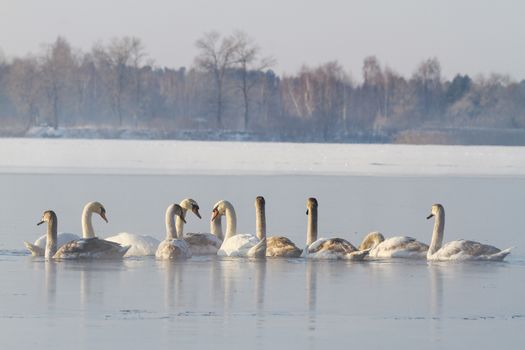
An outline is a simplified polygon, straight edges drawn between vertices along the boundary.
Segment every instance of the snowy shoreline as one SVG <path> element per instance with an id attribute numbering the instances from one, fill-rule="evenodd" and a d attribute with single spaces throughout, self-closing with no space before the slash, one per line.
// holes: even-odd
<path id="1" fill-rule="evenodd" d="M 0 138 L 0 173 L 39 174 L 112 174 L 147 175 L 266 175 L 403 176 L 525 176 L 525 147 L 489 146 L 433 146 L 377 144 L 340 144 L 236 142 L 190 141 L 57 139 Z"/>

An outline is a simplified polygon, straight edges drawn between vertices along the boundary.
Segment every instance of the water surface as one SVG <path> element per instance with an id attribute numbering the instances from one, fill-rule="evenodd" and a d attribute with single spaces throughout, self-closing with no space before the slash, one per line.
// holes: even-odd
<path id="1" fill-rule="evenodd" d="M 327 346 L 345 347 L 429 349 L 484 348 L 514 348 L 525 341 L 525 305 L 521 302 L 525 291 L 525 238 L 522 231 L 525 226 L 525 179 L 521 177 L 456 177 L 226 176 L 204 176 L 40 175 L 1 174 L 0 179 L 0 280 L 0 327 L 3 331 L 2 347 L 21 348 L 63 348 L 73 346 L 82 349 L 166 347 L 193 348 L 323 348 Z M 35 225 L 44 209 L 53 209 L 59 214 L 59 231 L 80 232 L 80 215 L 85 202 L 99 199 L 106 207 L 110 224 L 94 218 L 95 231 L 102 237 L 123 231 L 148 234 L 161 238 L 164 234 L 164 210 L 169 204 L 190 196 L 200 203 L 203 220 L 189 215 L 187 229 L 193 231 L 207 231 L 213 204 L 220 199 L 229 199 L 237 208 L 239 232 L 254 232 L 254 201 L 256 194 L 266 197 L 269 234 L 286 234 L 300 246 L 304 242 L 306 230 L 305 200 L 314 195 L 319 199 L 319 226 L 322 234 L 346 238 L 357 245 L 364 234 L 372 230 L 381 230 L 385 235 L 408 234 L 426 242 L 430 240 L 433 222 L 424 220 L 434 202 L 444 203 L 447 214 L 445 240 L 469 238 L 502 247 L 516 246 L 506 263 L 429 263 L 425 261 L 351 262 L 312 262 L 299 259 L 269 259 L 263 261 L 210 258 L 194 258 L 186 262 L 164 263 L 151 258 L 129 259 L 117 262 L 50 262 L 24 255 L 22 241 L 35 239 L 46 230 Z"/>

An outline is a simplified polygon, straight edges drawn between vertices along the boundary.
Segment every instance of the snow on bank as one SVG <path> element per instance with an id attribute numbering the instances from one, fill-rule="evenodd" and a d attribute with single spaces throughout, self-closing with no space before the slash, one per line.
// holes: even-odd
<path id="1" fill-rule="evenodd" d="M 229 142 L 167 141 L 58 139 L 0 139 L 0 173 L 62 173 L 85 174 L 188 174 L 221 175 L 285 174 L 296 175 L 364 175 L 428 176 L 437 175 L 470 176 L 525 176 L 525 147 L 465 146 L 366 145 L 362 144 L 321 144 Z"/>

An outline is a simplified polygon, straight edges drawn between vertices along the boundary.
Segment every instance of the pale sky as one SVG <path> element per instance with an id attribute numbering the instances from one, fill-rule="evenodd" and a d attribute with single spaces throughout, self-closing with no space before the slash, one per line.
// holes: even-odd
<path id="1" fill-rule="evenodd" d="M 277 59 L 275 70 L 279 73 L 296 73 L 303 64 L 312 66 L 334 60 L 338 61 L 357 79 L 361 79 L 362 60 L 369 55 L 376 55 L 382 64 L 386 64 L 405 76 L 411 75 L 421 60 L 436 56 L 440 60 L 444 76 L 450 78 L 458 72 L 471 75 L 497 73 L 508 74 L 516 80 L 525 79 L 525 1 L 515 0 L 317 0 L 174 0 L 170 1 L 154 0 L 0 0 L 0 49 L 7 58 L 40 52 L 41 44 L 53 42 L 59 35 L 66 37 L 73 46 L 88 52 L 96 41 L 107 41 L 111 38 L 121 36 L 135 36 L 142 39 L 148 53 L 157 65 L 173 67 L 190 66 L 197 52 L 193 44 L 203 33 L 213 30 L 228 34 L 237 29 L 245 31 L 259 44 L 264 55 L 271 55 Z"/>

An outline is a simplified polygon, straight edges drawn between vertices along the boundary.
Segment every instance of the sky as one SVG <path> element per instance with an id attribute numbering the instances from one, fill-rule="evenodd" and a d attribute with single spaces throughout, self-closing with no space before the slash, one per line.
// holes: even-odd
<path id="1" fill-rule="evenodd" d="M 381 63 L 406 76 L 410 76 L 422 61 L 431 57 L 438 57 L 445 78 L 451 78 L 457 73 L 473 75 L 497 73 L 506 74 L 516 80 L 525 79 L 525 1 L 513 0 L 382 0 L 174 0 L 170 1 L 154 0 L 141 1 L 135 0 L 0 0 L 0 50 L 6 58 L 40 52 L 43 44 L 51 43 L 59 36 L 63 36 L 76 48 L 89 51 L 96 41 L 107 42 L 113 37 L 135 36 L 141 39 L 149 56 L 157 65 L 170 67 L 191 66 L 196 55 L 195 41 L 205 33 L 214 30 L 227 35 L 238 29 L 246 32 L 260 47 L 263 55 L 275 57 L 277 63 L 274 70 L 280 74 L 294 74 L 304 65 L 312 66 L 336 60 L 357 80 L 361 79 L 362 62 L 366 56 L 375 55 Z"/>

